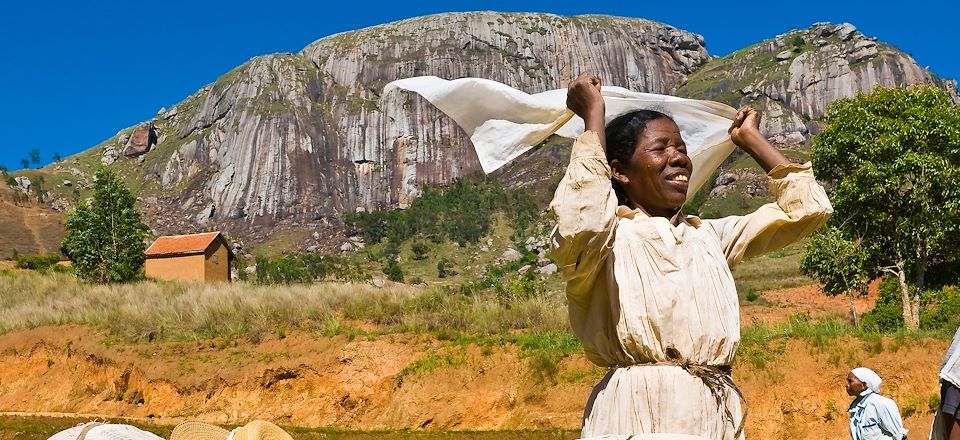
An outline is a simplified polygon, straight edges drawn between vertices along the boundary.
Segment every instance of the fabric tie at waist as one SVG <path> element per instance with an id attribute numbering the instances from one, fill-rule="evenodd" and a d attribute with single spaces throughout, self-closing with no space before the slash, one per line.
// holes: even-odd
<path id="1" fill-rule="evenodd" d="M 704 382 L 716 400 L 718 407 L 724 408 L 725 416 L 732 426 L 736 427 L 734 438 L 739 438 L 743 430 L 748 411 L 746 399 L 732 378 L 732 368 L 728 365 L 714 365 L 698 364 L 686 359 L 682 359 L 674 348 L 668 348 L 665 354 L 672 359 L 666 361 L 643 363 L 624 366 L 617 366 L 611 368 L 627 368 L 641 366 L 671 366 L 680 367 L 688 373 Z M 729 389 L 735 392 L 742 403 L 742 414 L 738 424 L 728 406 L 724 404 L 725 398 L 724 389 Z"/>

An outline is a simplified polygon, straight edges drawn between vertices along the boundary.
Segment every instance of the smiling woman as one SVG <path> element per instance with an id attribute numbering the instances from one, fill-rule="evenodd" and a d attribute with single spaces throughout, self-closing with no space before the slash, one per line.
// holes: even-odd
<path id="1" fill-rule="evenodd" d="M 650 110 L 640 110 L 620 116 L 610 122 L 607 155 L 613 174 L 619 204 L 634 207 L 642 206 L 651 214 L 671 216 L 686 200 L 689 178 L 694 167 L 688 155 L 677 124 L 663 113 Z M 643 145 L 647 148 L 636 149 L 636 145 Z M 631 185 L 631 181 L 641 183 Z"/>
<path id="2" fill-rule="evenodd" d="M 746 412 L 740 405 L 740 392 L 729 375 L 740 337 L 738 299 L 730 269 L 745 257 L 777 249 L 813 231 L 825 222 L 832 209 L 823 188 L 816 183 L 809 164 L 793 165 L 759 133 L 759 114 L 751 108 L 741 108 L 729 132 L 734 143 L 747 152 L 769 173 L 771 191 L 778 199 L 749 215 L 706 220 L 680 214 L 693 168 L 680 128 L 668 115 L 647 110 L 628 113 L 604 125 L 605 106 L 597 76 L 583 74 L 569 86 L 567 106 L 584 120 L 586 132 L 575 141 L 569 166 L 550 206 L 558 220 L 553 236 L 554 256 L 566 281 L 570 323 L 591 361 L 610 370 L 593 390 L 584 413 L 582 437 L 740 440 Z"/>

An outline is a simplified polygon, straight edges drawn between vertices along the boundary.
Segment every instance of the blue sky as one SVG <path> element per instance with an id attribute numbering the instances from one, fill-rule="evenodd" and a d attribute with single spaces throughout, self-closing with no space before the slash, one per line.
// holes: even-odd
<path id="1" fill-rule="evenodd" d="M 586 1 L 404 1 L 381 2 L 207 1 L 170 0 L 162 2 L 9 2 L 0 8 L 0 88 L 0 165 L 16 171 L 31 149 L 39 149 L 45 165 L 55 152 L 65 157 L 95 145 L 124 128 L 153 117 L 161 107 L 169 107 L 253 56 L 279 52 L 296 52 L 314 40 L 331 34 L 431 13 L 479 10 L 549 12 L 562 15 L 603 14 L 647 18 L 704 35 L 709 53 L 720 56 L 775 35 L 821 21 L 854 23 L 860 31 L 902 49 L 940 77 L 960 79 L 958 7 L 948 1 L 875 2 L 813 1 L 747 2 L 725 1 L 700 2 Z"/>

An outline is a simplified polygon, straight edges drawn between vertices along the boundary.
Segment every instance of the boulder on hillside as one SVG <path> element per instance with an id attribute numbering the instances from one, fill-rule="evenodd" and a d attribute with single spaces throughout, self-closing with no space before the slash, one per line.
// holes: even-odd
<path id="1" fill-rule="evenodd" d="M 148 152 L 157 142 L 157 135 L 152 121 L 139 123 L 127 140 L 123 152 L 124 156 L 129 157 L 133 157 L 140 156 Z"/>
<path id="2" fill-rule="evenodd" d="M 522 254 L 518 251 L 512 248 L 508 248 L 501 256 L 501 259 L 506 262 L 518 261 L 518 260 L 522 259 Z"/>
<path id="3" fill-rule="evenodd" d="M 724 173 L 717 177 L 715 181 L 715 186 L 721 186 L 730 184 L 737 180 L 737 175 L 730 173 Z"/>
<path id="4" fill-rule="evenodd" d="M 32 184 L 29 178 L 25 176 L 18 176 L 14 178 L 17 183 L 21 191 L 25 193 L 29 192 Z"/>
<path id="5" fill-rule="evenodd" d="M 772 143 L 779 145 L 789 146 L 790 145 L 796 145 L 804 143 L 806 140 L 805 136 L 799 131 L 792 131 L 794 132 L 780 133 L 769 138 L 768 140 Z"/>
<path id="6" fill-rule="evenodd" d="M 119 155 L 115 148 L 109 146 L 103 153 L 100 160 L 103 165 L 110 165 L 114 163 L 119 156 Z"/>
<path id="7" fill-rule="evenodd" d="M 550 263 L 538 269 L 539 273 L 545 275 L 553 274 L 557 272 L 558 270 L 558 266 L 554 263 Z"/>
<path id="8" fill-rule="evenodd" d="M 837 34 L 837 36 L 843 40 L 848 40 L 853 36 L 857 29 L 855 26 L 849 23 L 844 23 L 837 26 L 834 30 Z"/>

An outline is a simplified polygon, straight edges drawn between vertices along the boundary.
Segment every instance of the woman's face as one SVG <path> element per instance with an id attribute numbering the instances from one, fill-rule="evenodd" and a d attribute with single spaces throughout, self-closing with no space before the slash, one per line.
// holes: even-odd
<path id="1" fill-rule="evenodd" d="M 653 216 L 672 217 L 682 206 L 686 199 L 689 178 L 693 168 L 692 162 L 688 156 L 678 126 L 670 119 L 665 117 L 648 121 L 645 128 L 637 140 L 636 149 L 628 164 L 624 164 L 617 160 L 610 162 L 614 172 L 614 178 L 622 187 L 631 201 Z"/>
<path id="2" fill-rule="evenodd" d="M 860 380 L 851 372 L 847 375 L 846 386 L 846 390 L 849 396 L 856 396 L 866 390 L 866 384 Z"/>

